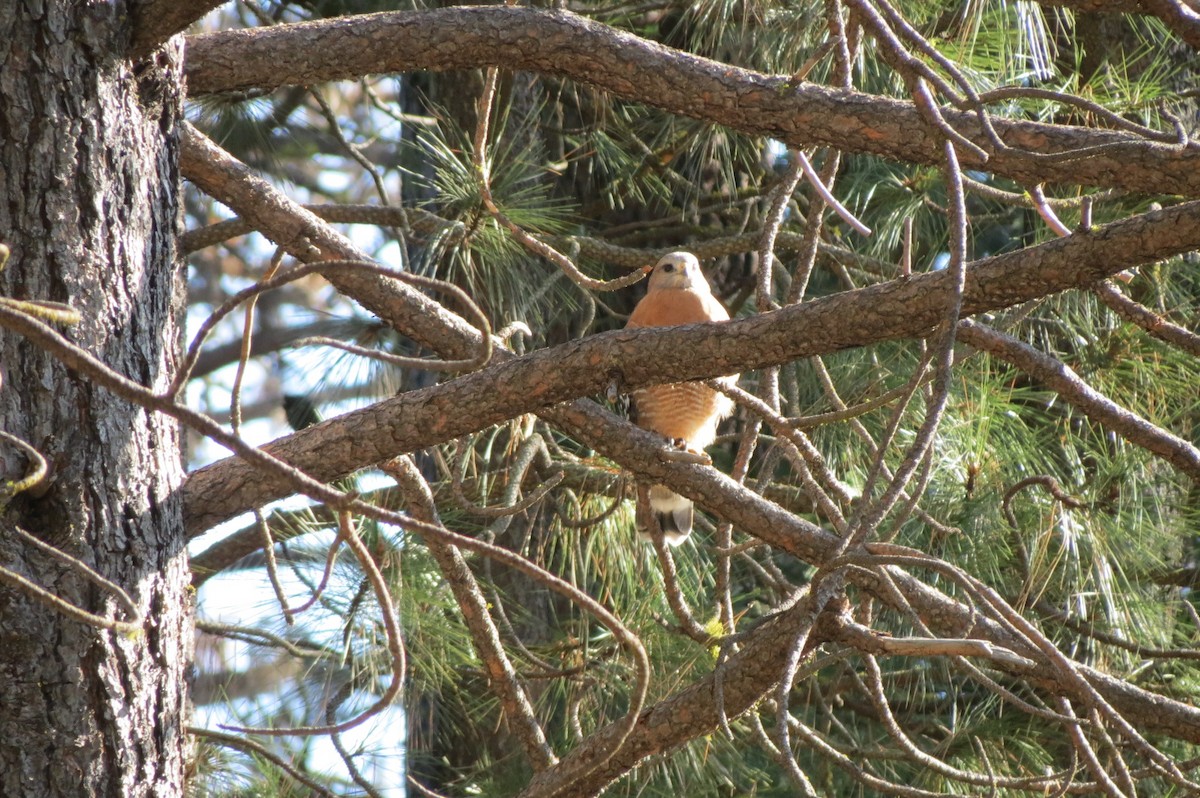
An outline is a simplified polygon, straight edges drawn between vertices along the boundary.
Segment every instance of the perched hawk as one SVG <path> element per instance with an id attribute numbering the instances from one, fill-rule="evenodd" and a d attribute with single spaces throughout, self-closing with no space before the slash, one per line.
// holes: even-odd
<path id="1" fill-rule="evenodd" d="M 729 398 L 699 383 L 692 382 L 654 386 L 634 391 L 632 397 L 635 422 L 640 426 L 663 435 L 675 446 L 700 454 L 714 441 L 718 423 L 732 411 L 733 403 Z M 674 252 L 661 257 L 649 277 L 647 293 L 633 311 L 626 326 L 633 328 L 729 320 L 728 312 L 713 295 L 695 256 L 686 252 Z M 677 545 L 687 538 L 692 529 L 693 502 L 660 485 L 654 485 L 649 489 L 649 503 L 668 544 Z M 722 378 L 732 383 L 737 376 Z"/>

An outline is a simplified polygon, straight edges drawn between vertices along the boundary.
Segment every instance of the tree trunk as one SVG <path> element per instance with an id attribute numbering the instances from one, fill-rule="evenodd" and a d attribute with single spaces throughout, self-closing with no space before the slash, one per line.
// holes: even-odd
<path id="1" fill-rule="evenodd" d="M 38 448 L 50 466 L 48 479 L 0 507 L 0 567 L 15 572 L 85 611 L 125 619 L 111 596 L 16 535 L 18 527 L 86 563 L 130 593 L 144 621 L 138 635 L 101 630 L 59 613 L 6 580 L 0 583 L 0 794 L 7 796 L 180 796 L 184 790 L 186 686 L 192 631 L 179 485 L 184 477 L 179 430 L 172 420 L 137 409 L 67 369 L 26 339 L 0 328 L 0 428 Z M 181 116 L 180 46 L 177 41 L 135 66 L 122 56 L 130 35 L 126 3 L 48 2 L 0 3 L 0 238 L 13 252 L 0 278 L 0 297 L 68 302 L 83 315 L 78 325 L 59 328 L 70 340 L 128 378 L 159 391 L 167 385 L 177 366 L 184 279 L 174 251 L 179 222 L 178 126 Z M 25 474 L 31 465 L 20 450 L 0 440 L 0 484 Z"/>

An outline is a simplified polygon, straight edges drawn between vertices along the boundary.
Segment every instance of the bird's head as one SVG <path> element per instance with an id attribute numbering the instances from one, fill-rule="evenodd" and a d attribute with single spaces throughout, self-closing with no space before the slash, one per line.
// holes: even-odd
<path id="1" fill-rule="evenodd" d="M 666 254 L 654 266 L 648 281 L 648 291 L 670 289 L 708 292 L 710 290 L 696 257 L 691 253 L 680 251 Z"/>

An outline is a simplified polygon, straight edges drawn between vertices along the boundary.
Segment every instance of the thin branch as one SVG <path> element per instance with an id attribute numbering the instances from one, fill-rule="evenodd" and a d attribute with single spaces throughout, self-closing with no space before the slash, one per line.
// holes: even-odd
<path id="1" fill-rule="evenodd" d="M 298 205 L 326 222 L 352 224 L 371 224 L 381 226 L 402 226 L 407 222 L 412 231 L 428 234 L 446 228 L 464 228 L 463 223 L 443 218 L 423 209 L 391 205 L 367 204 L 332 204 L 321 203 Z M 189 230 L 181 236 L 179 246 L 181 253 L 188 254 L 255 231 L 256 225 L 240 217 L 219 222 L 200 228 Z"/>
<path id="2" fill-rule="evenodd" d="M 185 123 L 182 128 L 179 165 L 186 177 L 206 193 L 229 206 L 250 224 L 302 262 L 341 260 L 359 262 L 370 261 L 370 257 L 315 215 L 307 211 L 223 150 L 192 126 Z M 428 346 L 448 360 L 472 359 L 487 345 L 469 323 L 400 280 L 364 269 L 327 267 L 321 272 L 339 291 L 355 298 L 366 308 L 415 341 Z"/>
<path id="3" fill-rule="evenodd" d="M 398 359 L 403 365 L 431 370 L 468 371 L 484 366 L 491 358 L 492 352 L 490 325 L 485 315 L 463 290 L 444 281 L 383 266 L 369 260 L 325 260 L 295 266 L 273 277 L 269 276 L 230 297 L 211 313 L 200 326 L 179 368 L 168 392 L 169 396 L 178 397 L 190 376 L 192 368 L 199 355 L 204 341 L 216 325 L 244 302 L 253 300 L 262 293 L 277 288 L 314 273 L 324 273 L 330 270 L 358 271 L 390 278 L 420 287 L 438 289 L 451 294 L 466 308 L 479 326 L 481 345 L 473 358 L 447 361 L 412 358 Z"/>
<path id="4" fill-rule="evenodd" d="M 548 244 L 532 236 L 508 218 L 498 206 L 492 194 L 490 184 L 491 166 L 487 151 L 488 125 L 498 78 L 498 71 L 494 66 L 487 70 L 483 92 L 479 100 L 477 114 L 478 119 L 473 151 L 473 160 L 479 180 L 479 186 L 483 203 L 490 215 L 527 249 L 553 263 L 573 282 L 583 288 L 595 291 L 611 291 L 626 287 L 640 281 L 649 273 L 653 266 L 647 265 L 642 269 L 612 280 L 597 280 L 584 275 L 571 260 Z"/>
<path id="5" fill-rule="evenodd" d="M 936 772 L 956 781 L 979 786 L 994 786 L 1014 787 L 1020 785 L 1023 779 L 998 779 L 994 776 L 959 769 L 950 765 L 920 749 L 903 730 L 893 714 L 889 705 L 883 683 L 883 675 L 876 658 L 869 654 L 863 657 L 863 661 L 866 666 L 866 691 L 871 698 L 881 724 L 889 735 L 900 747 L 911 761 L 931 771 Z"/>
<path id="6" fill-rule="evenodd" d="M 274 764 L 295 781 L 314 791 L 317 795 L 333 798 L 338 798 L 338 794 L 332 792 L 259 743 L 242 737 L 193 726 L 188 726 L 186 730 L 190 734 L 207 739 L 222 745 L 259 756 Z"/>
<path id="7" fill-rule="evenodd" d="M 1017 601 L 1017 606 L 1024 606 L 1033 589 L 1031 561 L 1021 533 L 1021 528 L 1012 506 L 1013 499 L 1022 491 L 1035 485 L 1042 487 L 1065 506 L 1074 509 L 1085 507 L 1084 503 L 1067 494 L 1053 477 L 1048 475 L 1035 475 L 1018 481 L 1006 490 L 1002 499 L 1002 511 L 1012 531 L 1014 545 L 1023 573 L 1023 586 Z"/>
<path id="8" fill-rule="evenodd" d="M 340 734 L 336 732 L 330 732 L 330 740 L 342 760 L 344 765 L 352 780 L 362 788 L 369 798 L 383 798 L 380 792 L 364 777 L 354 761 L 353 757 L 345 747 Z M 351 685 L 346 683 L 327 704 L 325 716 L 325 721 L 328 726 L 336 723 L 336 710 L 348 699 L 352 692 Z"/>
<path id="9" fill-rule="evenodd" d="M 500 699 L 509 723 L 516 733 L 534 770 L 539 771 L 555 763 L 557 759 L 536 717 L 528 695 L 518 680 L 488 610 L 488 604 L 475 578 L 458 549 L 431 537 L 426 539 L 426 544 L 448 582 L 461 610 L 463 619 L 471 633 L 472 643 L 486 669 L 492 688 Z M 405 497 L 410 512 L 425 523 L 439 523 L 431 492 L 412 459 L 405 455 L 383 464 L 382 469 L 396 481 Z"/>
<path id="10" fill-rule="evenodd" d="M 1196 482 L 1200 482 L 1200 449 L 1183 439 L 1161 428 L 1118 404 L 1089 386 L 1066 364 L 1010 336 L 969 320 L 963 320 L 958 327 L 961 341 L 1011 364 L 1054 391 L 1068 403 L 1097 423 L 1111 430 L 1135 445 L 1143 448 L 1166 461 Z"/>
<path id="11" fill-rule="evenodd" d="M 1042 632 L 1015 610 L 992 588 L 963 570 L 916 550 L 890 544 L 872 544 L 872 555 L 850 554 L 827 563 L 825 567 L 831 567 L 841 562 L 867 564 L 873 559 L 879 563 L 931 568 L 948 576 L 973 593 L 982 606 L 1044 656 L 1065 684 L 1070 685 L 1089 707 L 1098 711 L 1106 724 L 1115 729 L 1154 765 L 1161 768 L 1162 776 L 1193 791 L 1200 787 L 1186 779 L 1175 762 L 1148 742 L 1134 725 L 1098 691 L 1085 675 L 1082 667 L 1065 656 Z"/>
<path id="12" fill-rule="evenodd" d="M 83 577 L 114 597 L 132 620 L 122 621 L 88 612 L 66 601 L 50 591 L 37 585 L 25 577 L 5 567 L 0 567 L 0 580 L 51 608 L 80 622 L 97 628 L 115 631 L 127 635 L 140 635 L 143 631 L 144 620 L 132 598 L 118 585 L 102 576 L 81 560 L 50 545 L 16 526 L 9 526 L 10 530 L 26 543 L 38 549 Z"/>
<path id="13" fill-rule="evenodd" d="M 878 633 L 864 626 L 847 621 L 839 626 L 839 631 L 835 639 L 839 642 L 864 652 L 884 655 L 914 657 L 932 657 L 936 656 L 977 658 L 989 660 L 1011 667 L 1022 668 L 1034 668 L 1037 663 L 1008 649 L 984 640 L 968 638 L 896 637 Z"/>
<path id="14" fill-rule="evenodd" d="M 523 512 L 543 499 L 553 487 L 557 486 L 565 478 L 565 471 L 559 470 L 522 500 L 517 499 L 521 485 L 539 453 L 547 464 L 550 459 L 544 440 L 537 434 L 522 442 L 513 458 L 505 494 L 498 506 L 482 506 L 469 501 L 463 489 L 467 460 L 463 441 L 459 440 L 456 466 L 449 469 L 453 495 L 461 507 L 474 515 L 496 518 L 515 515 Z"/>
<path id="15" fill-rule="evenodd" d="M 1094 749 L 1086 737 L 1080 724 L 1069 724 L 1067 728 L 1075 751 L 1080 755 L 1103 792 L 1111 798 L 1136 798 L 1136 793 L 1132 792 L 1126 794 L 1112 779 L 1105 765 L 1101 763 Z M 1071 717 L 1076 716 L 1069 700 L 1064 697 L 1058 697 L 1058 704 L 1062 713 Z"/>
<path id="16" fill-rule="evenodd" d="M 797 733 L 800 740 L 825 759 L 832 762 L 857 781 L 866 787 L 880 794 L 895 795 L 905 798 L 947 798 L 948 793 L 934 792 L 884 779 L 872 773 L 863 765 L 835 748 L 822 738 L 815 730 L 793 718 L 789 723 L 789 728 Z M 869 760 L 865 760 L 865 764 L 869 766 Z"/>
<path id="17" fill-rule="evenodd" d="M 309 644 L 300 645 L 268 631 L 256 628 L 217 623 L 211 621 L 197 620 L 195 624 L 197 631 L 207 634 L 223 637 L 257 646 L 278 648 L 293 656 L 303 658 L 341 660 L 343 654 L 326 649 L 313 647 Z"/>
<path id="18" fill-rule="evenodd" d="M 593 516 L 584 518 L 578 518 L 582 508 L 574 492 L 568 489 L 561 492 L 566 495 L 575 511 L 574 515 L 567 514 L 559 504 L 555 503 L 555 511 L 560 523 L 566 528 L 575 529 L 585 529 L 603 523 L 625 504 L 625 476 L 623 472 L 617 479 L 617 487 L 612 491 L 613 499 L 610 506 Z"/>
<path id="19" fill-rule="evenodd" d="M 409 265 L 407 261 L 407 247 L 403 232 L 409 230 L 408 214 L 403 206 L 393 206 L 388 194 L 379 168 L 364 155 L 361 148 L 348 141 L 342 131 L 340 122 L 321 91 L 313 89 L 309 92 L 317 102 L 322 114 L 325 118 L 330 130 L 346 152 L 371 176 L 376 192 L 383 207 L 397 207 L 400 224 L 392 227 L 392 234 L 398 245 L 402 266 L 406 271 Z"/>
<path id="20" fill-rule="evenodd" d="M 560 765 L 536 776 L 521 794 L 521 798 L 548 798 L 568 786 L 578 795 L 592 795 L 647 757 L 719 728 L 714 683 L 718 674 L 711 674 L 643 711 L 631 733 L 624 732 L 619 722 L 610 724 L 594 733 L 567 755 Z M 807 591 L 794 606 L 756 629 L 746 641 L 746 645 L 719 667 L 725 680 L 724 703 L 730 717 L 736 717 L 751 707 L 773 688 L 786 649 L 780 647 L 779 640 L 793 640 L 812 624 L 819 611 L 829 600 L 831 594 L 823 588 L 817 591 Z M 602 758 L 605 763 L 590 769 L 584 777 L 575 775 L 582 765 Z M 614 754 L 610 752 L 610 741 L 618 736 L 626 740 L 625 748 Z M 831 592 L 833 580 L 824 580 Z"/>
<path id="21" fill-rule="evenodd" d="M 952 285 L 942 333 L 933 356 L 934 363 L 933 392 L 927 399 L 925 416 L 900 464 L 891 476 L 887 487 L 879 499 L 860 503 L 851 521 L 845 544 L 847 548 L 860 544 L 876 532 L 879 524 L 905 492 L 912 477 L 932 445 L 947 404 L 951 387 L 957 323 L 962 314 L 966 279 L 967 217 L 962 175 L 954 143 L 948 140 L 945 144 L 947 193 L 951 207 L 950 261 L 946 270 L 951 277 Z M 863 490 L 864 498 L 871 498 L 871 482 L 885 468 L 884 457 L 886 445 L 879 443 L 867 484 Z M 924 362 L 909 381 L 914 392 L 923 380 Z M 900 403 L 892 416 L 897 425 L 905 403 Z M 889 431 L 889 437 L 893 434 L 894 426 Z"/>
<path id="22" fill-rule="evenodd" d="M 736 386 L 716 380 L 705 380 L 706 385 L 728 396 L 736 402 L 761 418 L 779 435 L 794 445 L 801 456 L 796 464 L 804 487 L 809 496 L 838 530 L 844 532 L 845 522 L 841 510 L 841 506 L 849 506 L 854 499 L 854 495 L 848 486 L 841 482 L 829 468 L 825 459 L 804 433 L 794 428 L 790 423 L 761 400 Z"/>
<path id="23" fill-rule="evenodd" d="M 333 570 L 343 539 L 343 534 L 340 526 L 333 542 L 329 544 L 321 577 L 308 600 L 293 610 L 289 611 L 287 605 L 281 602 L 286 620 L 291 623 L 290 616 L 303 613 L 318 603 L 332 576 Z M 265 557 L 269 574 L 273 568 L 274 556 L 274 544 L 264 519 L 261 524 L 267 532 L 264 536 L 264 547 Z M 256 510 L 256 518 L 261 515 Z"/>
<path id="24" fill-rule="evenodd" d="M 1029 194 L 1033 201 L 1035 209 L 1055 234 L 1065 237 L 1071 235 L 1071 231 L 1058 217 L 1048 202 L 1043 192 L 1041 185 L 1036 185 L 1029 190 Z"/>
<path id="25" fill-rule="evenodd" d="M 1083 622 L 1064 613 L 1043 600 L 1037 600 L 1031 607 L 1045 617 L 1060 623 L 1075 632 L 1097 641 L 1129 652 L 1139 657 L 1149 659 L 1188 660 L 1200 660 L 1200 648 L 1176 648 L 1166 649 L 1152 647 L 1129 641 L 1122 635 L 1103 632 L 1095 628 L 1094 624 Z"/>
<path id="26" fill-rule="evenodd" d="M 789 203 L 802 175 L 807 173 L 803 168 L 803 164 L 808 164 L 808 171 L 812 170 L 801 150 L 789 150 L 788 154 L 791 162 L 781 180 L 770 192 L 770 204 L 764 220 L 758 248 L 758 277 L 755 298 L 755 307 L 760 314 L 777 307 L 772 297 L 772 283 L 771 279 L 773 272 L 775 243 Z M 828 193 L 818 176 L 816 181 Z M 777 406 L 777 396 L 775 402 L 767 399 L 768 403 Z"/>
<path id="27" fill-rule="evenodd" d="M 782 640 L 782 650 L 786 653 L 778 684 L 775 690 L 776 718 L 776 729 L 779 760 L 792 779 L 806 796 L 817 796 L 813 786 L 800 767 L 791 749 L 789 729 L 789 701 L 793 685 L 799 670 L 806 659 L 811 657 L 812 647 L 809 642 L 820 610 L 812 613 L 810 625 L 802 628 L 789 640 Z M 840 594 L 844 588 L 844 571 L 836 570 L 831 573 L 820 573 L 820 583 L 815 578 L 811 590 L 815 591 L 818 583 L 833 594 Z"/>
<path id="28" fill-rule="evenodd" d="M 1090 115 L 1104 120 L 1115 128 L 1122 129 L 1147 139 L 1186 147 L 1187 141 L 1186 134 L 1182 138 L 1178 132 L 1167 133 L 1135 123 L 1099 104 L 1078 95 L 1036 87 L 1010 86 L 987 91 L 979 96 L 980 102 L 987 104 L 1004 100 L 1027 98 L 1047 100 L 1073 106 L 1085 111 Z"/>
<path id="29" fill-rule="evenodd" d="M 406 669 L 406 660 L 397 612 L 384 578 L 369 550 L 359 537 L 349 510 L 343 510 L 339 515 L 339 538 L 343 539 L 356 556 L 372 587 L 380 610 L 391 666 L 391 679 L 386 689 L 372 705 L 354 717 L 341 723 L 318 726 L 283 728 L 253 728 L 222 725 L 224 730 L 245 734 L 256 734 L 270 736 L 309 736 L 341 733 L 358 726 L 388 708 L 400 693 L 403 687 Z"/>
<path id="30" fill-rule="evenodd" d="M 673 613 L 680 624 L 680 630 L 693 640 L 703 646 L 712 646 L 717 639 L 695 619 L 680 589 L 676 567 L 669 547 L 662 534 L 654 534 L 649 536 L 662 570 L 665 593 Z"/>
<path id="31" fill-rule="evenodd" d="M 5 442 L 21 451 L 30 462 L 27 473 L 19 479 L 0 482 L 0 510 L 3 510 L 10 500 L 18 494 L 35 488 L 45 477 L 48 472 L 47 461 L 36 448 L 20 438 L 0 429 L 0 442 Z"/>
<path id="32" fill-rule="evenodd" d="M 853 229 L 862 235 L 867 236 L 872 234 L 872 229 L 860 220 L 833 195 L 802 150 L 795 150 L 795 155 L 806 179 L 824 203 L 834 210 L 837 215 Z"/>
<path id="33" fill-rule="evenodd" d="M 1094 285 L 1091 289 L 1104 304 L 1123 319 L 1139 326 L 1151 335 L 1200 359 L 1200 336 L 1183 327 L 1168 321 L 1159 314 L 1127 297 L 1119 288 L 1110 281 L 1103 281 Z"/>
<path id="34" fill-rule="evenodd" d="M 808 213 L 805 219 L 804 229 L 798 245 L 799 260 L 792 272 L 792 283 L 788 289 L 785 304 L 792 304 L 805 299 L 810 280 L 817 262 L 818 254 L 829 256 L 828 245 L 821 240 L 824 227 L 823 201 L 819 195 L 810 200 Z M 836 150 L 829 150 L 820 175 L 821 183 L 831 188 L 835 182 L 841 162 L 841 152 Z M 780 245 L 786 245 L 787 235 L 781 235 Z M 835 265 L 834 269 L 841 278 L 842 268 Z"/>

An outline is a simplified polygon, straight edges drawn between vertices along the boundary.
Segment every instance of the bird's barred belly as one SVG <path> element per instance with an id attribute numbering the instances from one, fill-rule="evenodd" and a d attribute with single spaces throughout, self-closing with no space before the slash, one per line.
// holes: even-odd
<path id="1" fill-rule="evenodd" d="M 715 437 L 717 423 L 731 411 L 732 403 L 728 398 L 703 385 L 696 383 L 680 383 L 653 387 L 637 390 L 632 393 L 638 426 L 661 434 L 670 439 L 683 439 L 691 449 L 699 451 L 711 444 Z"/>

